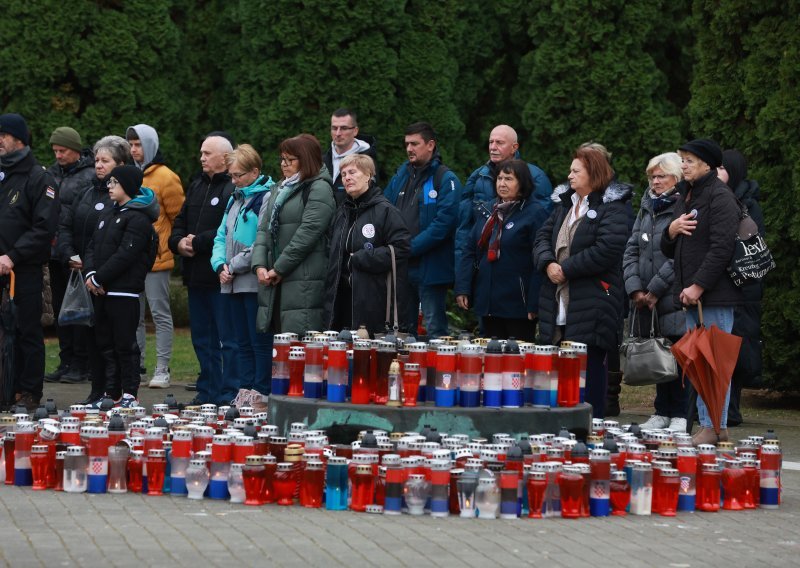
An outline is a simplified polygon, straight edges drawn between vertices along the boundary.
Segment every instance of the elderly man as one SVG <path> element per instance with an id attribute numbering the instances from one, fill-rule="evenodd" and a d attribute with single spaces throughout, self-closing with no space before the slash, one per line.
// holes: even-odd
<path id="1" fill-rule="evenodd" d="M 186 190 L 186 198 L 180 212 L 176 217 L 168 243 L 171 251 L 181 257 L 183 281 L 188 291 L 191 338 L 200 367 L 196 388 L 197 394 L 190 404 L 227 403 L 236 395 L 236 384 L 227 389 L 224 377 L 236 377 L 231 371 L 234 360 L 235 341 L 231 338 L 220 337 L 217 322 L 223 320 L 219 278 L 212 268 L 210 260 L 215 236 L 234 188 L 227 171 L 225 155 L 233 150 L 231 141 L 212 132 L 203 142 L 200 151 L 200 163 L 203 171 L 191 181 Z"/>
<path id="2" fill-rule="evenodd" d="M 491 132 L 489 138 L 489 160 L 470 175 L 464 187 L 459 206 L 458 228 L 456 232 L 456 266 L 458 266 L 463 252 L 467 247 L 470 232 L 474 224 L 473 209 L 474 205 L 481 202 L 489 201 L 495 199 L 494 178 L 496 165 L 504 161 L 514 158 L 519 158 L 519 146 L 517 133 L 513 128 L 507 125 L 498 125 Z M 552 208 L 552 202 L 550 198 L 552 191 L 552 184 L 544 172 L 534 164 L 527 164 L 534 182 L 534 191 L 532 198 L 549 212 Z"/>
<path id="3" fill-rule="evenodd" d="M 42 265 L 48 261 L 58 221 L 59 203 L 55 180 L 35 159 L 29 146 L 30 134 L 24 118 L 18 114 L 0 114 L 0 276 L 6 283 L 12 270 L 16 278 L 16 335 L 14 339 L 14 393 L 3 392 L 5 404 L 16 402 L 31 412 L 37 409 L 42 395 L 45 358 L 43 331 L 40 321 L 42 304 Z"/>
<path id="4" fill-rule="evenodd" d="M 56 161 L 48 169 L 57 183 L 62 215 L 65 209 L 70 208 L 91 185 L 95 177 L 94 158 L 91 148 L 84 148 L 80 134 L 73 127 L 61 126 L 54 130 L 49 140 Z M 82 383 L 87 377 L 87 362 L 88 358 L 86 334 L 92 331 L 82 326 L 57 326 L 59 342 L 59 367 L 44 377 L 46 382 Z M 69 267 L 54 257 L 49 261 L 50 282 L 52 293 L 54 315 L 58 316 L 66 289 L 69 272 Z"/>

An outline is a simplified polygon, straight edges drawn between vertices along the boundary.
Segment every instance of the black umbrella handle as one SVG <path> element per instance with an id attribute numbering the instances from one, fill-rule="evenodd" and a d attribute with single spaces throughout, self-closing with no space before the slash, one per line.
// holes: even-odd
<path id="1" fill-rule="evenodd" d="M 701 301 L 698 299 L 697 305 L 698 313 L 698 318 L 700 327 L 705 327 L 704 325 L 704 321 Z"/>

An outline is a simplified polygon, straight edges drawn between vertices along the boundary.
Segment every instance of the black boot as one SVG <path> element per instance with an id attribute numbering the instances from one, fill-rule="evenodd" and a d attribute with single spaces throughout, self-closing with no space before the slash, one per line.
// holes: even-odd
<path id="1" fill-rule="evenodd" d="M 621 390 L 622 376 L 622 372 L 618 371 L 608 371 L 608 383 L 606 399 L 606 404 L 605 417 L 615 417 L 620 415 L 620 410 L 619 397 Z"/>

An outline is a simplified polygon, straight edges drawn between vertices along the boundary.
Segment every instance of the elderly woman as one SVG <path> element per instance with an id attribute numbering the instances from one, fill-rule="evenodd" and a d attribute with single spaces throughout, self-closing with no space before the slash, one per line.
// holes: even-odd
<path id="1" fill-rule="evenodd" d="M 671 290 L 674 279 L 673 261 L 663 254 L 660 247 L 663 232 L 672 220 L 673 213 L 679 194 L 676 185 L 682 180 L 681 159 L 676 152 L 660 154 L 649 161 L 646 172 L 650 184 L 641 202 L 641 207 L 626 247 L 623 263 L 625 289 L 636 309 L 630 316 L 637 319 L 631 324 L 642 335 L 649 333 L 652 320 L 652 310 L 656 310 L 657 325 L 655 331 L 675 343 L 685 332 L 685 318 L 672 296 Z M 677 432 L 685 432 L 688 396 L 682 379 L 656 385 L 655 412 L 641 427 L 649 429 L 667 429 Z"/>
<path id="2" fill-rule="evenodd" d="M 576 149 L 568 178 L 570 184 L 557 187 L 552 197 L 556 204 L 555 209 L 537 234 L 534 249 L 534 260 L 537 270 L 545 273 L 539 299 L 540 339 L 545 343 L 555 343 L 561 340 L 570 340 L 587 344 L 588 348 L 585 400 L 592 405 L 594 417 L 603 418 L 605 410 L 607 381 L 606 355 L 609 350 L 617 349 L 618 324 L 624 301 L 621 265 L 628 236 L 628 201 L 632 195 L 631 186 L 614 181 L 611 166 L 602 151 L 589 146 Z"/>
<path id="3" fill-rule="evenodd" d="M 371 335 L 386 330 L 387 277 L 393 269 L 389 246 L 394 247 L 396 287 L 400 294 L 396 299 L 400 306 L 391 306 L 403 314 L 405 297 L 400 292 L 405 289 L 406 269 L 411 236 L 399 212 L 384 196 L 381 189 L 374 182 L 376 171 L 372 158 L 363 154 L 353 154 L 341 160 L 340 171 L 346 194 L 334 217 L 332 228 L 326 285 L 324 326 L 329 329 L 355 328 L 363 324 Z"/>
<path id="4" fill-rule="evenodd" d="M 330 176 L 322 162 L 320 143 L 313 135 L 302 134 L 282 141 L 279 147 L 281 169 L 284 176 L 277 187 L 272 190 L 263 219 L 259 226 L 253 250 L 252 265 L 259 282 L 257 327 L 260 332 L 291 332 L 302 334 L 309 330 L 321 329 L 323 321 L 324 288 L 328 262 L 326 236 L 335 208 Z"/>
<path id="5" fill-rule="evenodd" d="M 224 157 L 228 173 L 236 189 L 230 199 L 214 240 L 211 265 L 219 278 L 227 319 L 220 324 L 222 336 L 235 337 L 237 345 L 236 377 L 226 376 L 224 394 L 238 391 L 236 405 L 261 403 L 260 395 L 268 395 L 270 391 L 272 343 L 271 336 L 256 330 L 258 280 L 251 270 L 252 247 L 267 204 L 270 191 L 274 183 L 270 177 L 261 173 L 262 161 L 257 151 L 250 144 L 242 144 Z"/>
<path id="6" fill-rule="evenodd" d="M 728 274 L 727 269 L 733 254 L 739 218 L 739 207 L 732 192 L 717 176 L 717 169 L 722 163 L 722 152 L 715 140 L 697 139 L 683 145 L 679 150 L 682 161 L 682 170 L 686 185 L 675 205 L 671 222 L 665 229 L 661 242 L 661 249 L 667 257 L 674 259 L 675 282 L 672 289 L 681 305 L 687 306 L 686 317 L 687 330 L 699 324 L 697 304 L 702 303 L 705 326 L 717 325 L 721 330 L 731 333 L 735 307 L 742 302 L 742 295 Z M 727 440 L 727 415 L 730 393 L 729 385 L 722 413 L 720 433 L 715 432 L 706 406 L 701 397 L 697 399 L 698 416 L 701 428 L 692 439 L 695 444 L 714 443 Z"/>
<path id="7" fill-rule="evenodd" d="M 116 167 L 132 162 L 129 144 L 123 137 L 111 135 L 100 139 L 94 146 L 95 176 L 90 187 L 75 197 L 71 207 L 63 208 L 61 213 L 56 251 L 57 256 L 73 270 L 84 270 L 83 262 L 94 231 L 98 224 L 100 216 L 114 205 L 109 195 L 107 184 L 109 174 Z M 80 404 L 98 403 L 103 399 L 106 388 L 103 362 L 95 343 L 95 335 L 92 329 L 75 326 L 76 330 L 86 344 L 89 361 L 91 384 L 89 395 Z"/>
<path id="8" fill-rule="evenodd" d="M 527 164 L 521 160 L 508 160 L 497 165 L 495 176 L 495 201 L 475 206 L 475 220 L 464 253 L 457 268 L 455 292 L 457 304 L 465 310 L 472 306 L 477 316 L 481 317 L 485 335 L 503 338 L 513 337 L 529 341 L 534 340 L 541 274 L 534 269 L 531 252 L 537 232 L 547 218 L 547 211 L 531 197 L 534 191 L 534 182 Z"/>

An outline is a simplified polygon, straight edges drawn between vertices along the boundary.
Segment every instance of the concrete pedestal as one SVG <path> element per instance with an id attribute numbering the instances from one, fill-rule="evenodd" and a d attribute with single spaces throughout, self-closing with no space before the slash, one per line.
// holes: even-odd
<path id="1" fill-rule="evenodd" d="M 446 408 L 423 405 L 415 407 L 390 407 L 379 405 L 357 405 L 294 397 L 270 395 L 268 412 L 270 423 L 277 425 L 281 433 L 287 432 L 292 422 L 305 422 L 310 429 L 325 429 L 332 443 L 348 443 L 354 440 L 358 432 L 365 429 L 379 429 L 389 431 L 421 431 L 426 424 L 443 432 L 467 434 L 471 437 L 490 437 L 495 433 L 504 432 L 517 437 L 521 434 L 556 433 L 564 426 L 579 438 L 584 438 L 591 430 L 592 408 L 586 403 L 570 408 L 536 408 L 532 407 L 514 408 Z"/>

